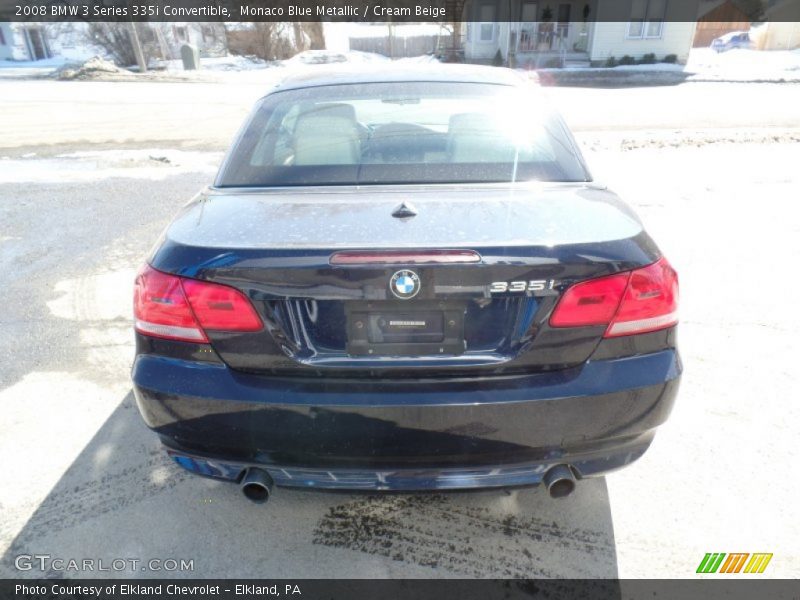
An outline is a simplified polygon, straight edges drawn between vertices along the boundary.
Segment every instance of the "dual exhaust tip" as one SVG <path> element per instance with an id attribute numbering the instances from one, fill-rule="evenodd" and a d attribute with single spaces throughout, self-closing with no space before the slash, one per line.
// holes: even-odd
<path id="1" fill-rule="evenodd" d="M 274 486 L 274 482 L 271 476 L 263 469 L 252 467 L 246 470 L 240 483 L 240 487 L 245 497 L 257 504 L 264 504 L 270 499 Z M 573 471 L 568 465 L 562 464 L 551 467 L 545 474 L 542 481 L 551 498 L 562 498 L 571 494 L 575 489 L 576 481 Z"/>

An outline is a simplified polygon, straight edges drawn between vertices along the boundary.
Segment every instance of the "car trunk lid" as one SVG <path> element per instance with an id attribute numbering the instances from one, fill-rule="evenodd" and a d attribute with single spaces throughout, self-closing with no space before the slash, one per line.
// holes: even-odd
<path id="1" fill-rule="evenodd" d="M 223 359 L 234 368 L 275 373 L 296 372 L 326 376 L 387 375 L 408 376 L 564 368 L 586 361 L 602 335 L 602 326 L 555 330 L 546 321 L 561 292 L 574 282 L 637 267 L 654 261 L 659 255 L 634 214 L 611 192 L 589 184 L 507 184 L 468 186 L 383 186 L 257 190 L 209 190 L 190 203 L 166 233 L 166 241 L 151 259 L 154 267 L 176 274 L 231 285 L 246 293 L 266 323 L 263 331 L 254 333 L 209 332 L 210 342 Z M 357 259 L 336 265 L 343 252 Z M 414 294 L 398 293 L 401 284 Z"/>

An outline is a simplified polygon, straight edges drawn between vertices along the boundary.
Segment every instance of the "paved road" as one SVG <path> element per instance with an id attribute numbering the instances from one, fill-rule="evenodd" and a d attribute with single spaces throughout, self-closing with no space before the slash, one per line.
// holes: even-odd
<path id="1" fill-rule="evenodd" d="M 280 77 L 282 69 L 249 73 L 246 79 L 238 78 L 227 84 L 188 83 L 14 81 L 0 80 L 0 112 L 3 116 L 3 126 L 0 130 L 0 151 L 15 155 L 21 148 L 47 150 L 43 145 L 56 145 L 50 152 L 74 145 L 105 144 L 111 147 L 121 144 L 145 146 L 167 142 L 173 147 L 224 150 L 255 100 L 264 94 Z M 737 84 L 695 83 L 677 86 L 617 89 L 567 88 L 545 88 L 546 93 L 564 114 L 571 127 L 578 131 L 613 130 L 786 127 L 800 129 L 800 84 Z"/>
<path id="2" fill-rule="evenodd" d="M 185 155 L 119 152 L 54 160 L 37 157 L 0 162 L 0 239 L 0 454 L 3 458 L 0 487 L 0 576 L 41 574 L 14 570 L 14 557 L 35 552 L 62 558 L 191 559 L 195 569 L 184 576 L 356 577 L 567 576 L 691 577 L 705 551 L 774 551 L 768 576 L 800 576 L 798 485 L 792 474 L 798 461 L 796 342 L 800 327 L 795 304 L 800 290 L 793 273 L 800 259 L 796 210 L 800 149 L 796 143 L 667 145 L 656 143 L 625 151 L 614 138 L 597 137 L 587 144 L 589 163 L 632 202 L 681 275 L 683 295 L 681 336 L 686 372 L 677 409 L 649 452 L 638 464 L 605 479 L 582 482 L 573 496 L 555 503 L 541 490 L 440 495 L 379 497 L 280 490 L 266 508 L 247 503 L 233 486 L 190 477 L 169 463 L 140 419 L 131 396 L 127 373 L 132 355 L 130 305 L 132 275 L 168 219 L 211 175 L 218 154 Z M 85 125 L 80 136 L 99 141 L 105 134 Z M 117 132 L 121 139 L 136 139 L 138 126 Z M 39 154 L 46 153 L 32 132 L 24 130 Z M 139 570 L 115 575 L 156 576 L 163 573 Z M 739 115 L 739 121 L 759 126 L 757 120 Z M 621 100 L 632 90 L 613 90 Z M 235 110 L 222 99 L 220 111 Z"/>

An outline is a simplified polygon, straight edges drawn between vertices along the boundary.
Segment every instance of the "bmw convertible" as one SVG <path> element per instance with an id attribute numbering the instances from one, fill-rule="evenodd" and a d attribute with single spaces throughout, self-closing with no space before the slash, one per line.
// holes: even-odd
<path id="1" fill-rule="evenodd" d="M 544 485 L 553 498 L 569 495 L 581 479 L 603 475 L 641 458 L 674 404 L 682 368 L 676 345 L 678 277 L 632 210 L 607 188 L 594 182 L 570 131 L 533 82 L 516 72 L 496 67 L 443 66 L 308 73 L 286 79 L 258 102 L 226 156 L 213 184 L 193 198 L 168 226 L 135 279 L 134 309 L 137 350 L 132 376 L 139 411 L 176 463 L 194 473 L 238 483 L 248 499 L 265 503 L 276 486 L 325 489 L 415 491 Z"/>

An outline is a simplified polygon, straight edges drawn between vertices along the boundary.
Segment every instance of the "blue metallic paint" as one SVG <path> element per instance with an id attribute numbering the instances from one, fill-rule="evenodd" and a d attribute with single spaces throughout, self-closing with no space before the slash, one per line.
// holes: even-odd
<path id="1" fill-rule="evenodd" d="M 681 366 L 676 351 L 669 349 L 638 356 L 594 361 L 570 371 L 504 377 L 391 381 L 316 380 L 308 378 L 267 377 L 236 372 L 225 366 L 140 354 L 134 366 L 135 395 L 147 424 L 159 433 L 178 464 L 199 474 L 236 480 L 248 465 L 265 467 L 278 485 L 327 488 L 417 490 L 537 484 L 549 466 L 567 462 L 583 477 L 599 475 L 632 462 L 647 450 L 656 427 L 666 420 L 677 392 Z"/>

